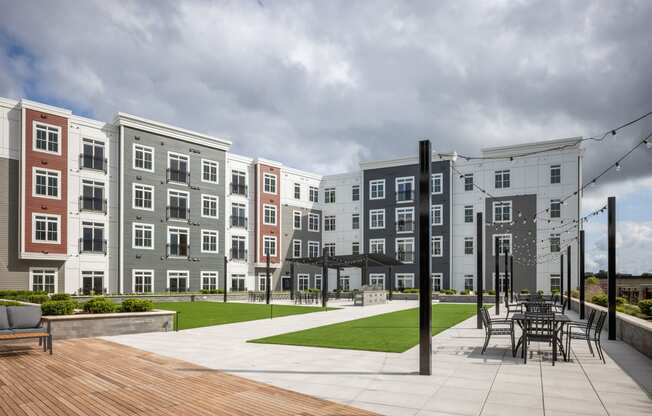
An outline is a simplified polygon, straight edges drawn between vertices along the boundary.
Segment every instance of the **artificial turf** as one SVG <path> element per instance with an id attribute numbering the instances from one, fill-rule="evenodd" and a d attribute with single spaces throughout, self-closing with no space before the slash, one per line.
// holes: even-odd
<path id="1" fill-rule="evenodd" d="M 419 338 L 419 310 L 415 308 L 334 324 L 248 341 L 255 343 L 278 344 L 345 349 L 390 352 L 403 352 L 418 344 Z M 432 308 L 432 332 L 433 336 L 444 330 L 457 324 L 476 314 L 476 304 L 434 304 Z"/>
<path id="2" fill-rule="evenodd" d="M 285 305 L 251 304 L 241 303 L 222 303 L 197 301 L 195 302 L 174 302 L 156 303 L 154 308 L 159 309 L 178 311 L 179 313 L 178 319 L 179 329 L 188 329 L 209 326 L 254 320 L 275 318 L 284 316 L 324 311 L 322 307 L 316 307 Z"/>

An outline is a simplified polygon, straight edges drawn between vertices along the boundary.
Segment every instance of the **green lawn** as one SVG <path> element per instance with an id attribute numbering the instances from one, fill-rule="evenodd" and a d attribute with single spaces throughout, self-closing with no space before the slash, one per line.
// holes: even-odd
<path id="1" fill-rule="evenodd" d="M 294 332 L 248 341 L 256 343 L 295 345 L 332 348 L 390 352 L 403 352 L 418 344 L 419 332 L 419 323 L 418 308 L 395 312 Z M 476 304 L 434 304 L 432 308 L 432 336 L 476 314 Z"/>
<path id="2" fill-rule="evenodd" d="M 250 304 L 240 303 L 223 303 L 195 301 L 197 302 L 168 302 L 155 304 L 155 309 L 173 310 L 179 312 L 179 329 L 186 329 L 224 324 L 254 320 L 274 318 L 291 315 L 323 311 L 322 307 L 315 307 L 284 305 Z M 334 308 L 328 308 L 329 311 Z"/>

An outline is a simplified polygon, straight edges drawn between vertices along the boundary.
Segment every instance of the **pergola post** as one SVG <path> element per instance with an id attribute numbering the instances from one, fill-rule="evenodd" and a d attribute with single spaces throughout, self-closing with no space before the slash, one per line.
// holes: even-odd
<path id="1" fill-rule="evenodd" d="M 499 241 L 499 237 L 495 237 L 495 245 L 494 249 L 495 259 L 495 277 L 494 281 L 495 297 L 495 315 L 500 315 L 500 301 L 499 299 L 501 287 L 500 283 L 499 262 L 500 246 Z"/>
<path id="2" fill-rule="evenodd" d="M 432 264 L 430 251 L 432 228 L 431 223 L 432 163 L 432 157 L 431 144 L 429 140 L 421 140 L 419 144 L 419 171 L 417 207 L 419 226 L 418 230 L 419 272 L 419 326 L 420 330 L 419 361 L 420 375 L 431 375 L 432 371 L 432 300 L 431 277 Z"/>
<path id="3" fill-rule="evenodd" d="M 504 253 L 505 259 L 504 265 L 505 269 L 504 274 L 504 283 L 503 287 L 505 300 L 509 299 L 508 298 L 510 286 L 509 273 L 508 268 L 509 254 L 509 250 L 505 249 Z"/>
<path id="4" fill-rule="evenodd" d="M 336 289 L 342 290 L 341 289 L 341 268 L 339 265 L 336 270 Z"/>
<path id="5" fill-rule="evenodd" d="M 324 248 L 322 254 L 322 307 L 326 309 L 328 294 L 328 248 Z"/>
<path id="6" fill-rule="evenodd" d="M 368 260 L 365 258 L 362 265 L 361 278 L 361 286 L 364 286 L 368 284 L 367 269 L 368 271 Z"/>
<path id="7" fill-rule="evenodd" d="M 579 267 L 579 304 L 579 309 L 580 319 L 585 319 L 585 277 L 584 279 L 585 271 L 585 260 L 584 256 L 585 244 L 585 239 L 584 230 L 580 230 L 580 240 Z"/>
<path id="8" fill-rule="evenodd" d="M 567 298 L 568 306 L 567 306 L 570 310 L 571 304 L 571 289 L 572 285 L 571 278 L 572 277 L 571 270 L 571 247 L 570 244 L 567 248 Z"/>
<path id="9" fill-rule="evenodd" d="M 510 302 L 514 302 L 514 270 L 513 255 L 511 255 L 510 258 Z"/>
<path id="10" fill-rule="evenodd" d="M 271 284 L 270 279 L 270 256 L 268 251 L 266 254 L 266 303 L 270 305 L 271 297 L 271 292 L 270 288 Z"/>
<path id="11" fill-rule="evenodd" d="M 563 304 L 564 294 L 564 256 L 562 253 L 560 256 L 560 300 Z"/>
<path id="12" fill-rule="evenodd" d="M 223 302 L 226 303 L 227 303 L 227 294 L 228 290 L 227 283 L 227 262 L 228 264 L 227 256 L 224 256 L 224 270 L 223 274 L 224 274 L 223 280 L 224 284 L 224 297 Z"/>
<path id="13" fill-rule="evenodd" d="M 294 300 L 295 296 L 295 286 L 296 288 L 295 281 L 295 263 L 292 261 L 290 261 L 290 300 Z"/>
<path id="14" fill-rule="evenodd" d="M 389 292 L 389 297 L 390 301 L 392 300 L 393 296 L 393 292 L 394 280 L 392 276 L 392 267 L 390 266 L 388 266 L 388 272 Z"/>
<path id="15" fill-rule="evenodd" d="M 476 216 L 476 257 L 476 284 L 477 294 L 476 298 L 477 314 L 477 328 L 482 330 L 483 326 L 481 312 L 483 305 L 483 293 L 484 289 L 483 280 L 483 216 L 481 212 L 478 212 Z"/>
<path id="16" fill-rule="evenodd" d="M 608 340 L 616 340 L 616 197 L 609 197 L 608 200 Z"/>

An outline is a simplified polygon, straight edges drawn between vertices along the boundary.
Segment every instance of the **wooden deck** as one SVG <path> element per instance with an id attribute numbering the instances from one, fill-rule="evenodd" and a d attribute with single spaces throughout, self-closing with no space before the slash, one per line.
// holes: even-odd
<path id="1" fill-rule="evenodd" d="M 98 339 L 84 339 L 54 342 L 54 355 L 44 354 L 35 342 L 16 349 L 0 343 L 0 415 L 22 416 L 51 415 L 92 415 L 103 416 L 126 415 L 167 415 L 171 416 L 194 415 L 324 415 L 374 415 L 372 413 L 256 382 L 240 377 Z"/>

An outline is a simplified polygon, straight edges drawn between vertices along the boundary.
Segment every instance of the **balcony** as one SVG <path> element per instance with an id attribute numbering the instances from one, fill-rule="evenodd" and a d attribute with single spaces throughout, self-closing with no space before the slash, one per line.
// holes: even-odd
<path id="1" fill-rule="evenodd" d="M 172 169 L 168 168 L 166 171 L 166 176 L 167 182 L 172 182 L 180 184 L 184 184 L 189 185 L 190 177 L 190 172 L 183 170 Z"/>
<path id="2" fill-rule="evenodd" d="M 415 225 L 414 221 L 413 221 L 400 220 L 395 223 L 397 233 L 398 232 L 406 232 L 404 233 L 410 232 L 414 232 L 414 225 Z"/>
<path id="3" fill-rule="evenodd" d="M 396 254 L 396 258 L 400 261 L 406 263 L 414 263 L 415 258 L 415 254 L 414 252 L 402 251 L 398 251 Z"/>
<path id="4" fill-rule="evenodd" d="M 189 218 L 190 209 L 188 208 L 176 206 L 166 206 L 166 213 L 167 219 L 180 220 L 188 220 Z"/>
<path id="5" fill-rule="evenodd" d="M 166 246 L 166 253 L 167 257 L 190 257 L 189 253 L 190 245 L 187 244 L 169 243 Z"/>
<path id="6" fill-rule="evenodd" d="M 242 261 L 246 262 L 248 257 L 248 254 L 246 249 L 231 248 L 230 253 L 230 260 L 235 261 Z"/>
<path id="7" fill-rule="evenodd" d="M 101 239 L 89 239 L 79 238 L 79 250 L 80 254 L 85 253 L 96 254 L 100 254 L 107 255 L 107 240 Z"/>
<path id="8" fill-rule="evenodd" d="M 401 191 L 397 191 L 396 194 L 396 202 L 402 202 L 413 201 L 414 199 L 415 192 L 412 190 L 403 190 Z"/>
<path id="9" fill-rule="evenodd" d="M 107 212 L 107 200 L 103 198 L 93 197 L 79 196 L 79 207 L 80 211 L 103 212 L 105 215 Z"/>
<path id="10" fill-rule="evenodd" d="M 231 222 L 230 223 L 232 228 L 242 228 L 246 229 L 248 225 L 248 222 L 246 217 L 242 216 L 231 216 L 230 218 Z"/>
<path id="11" fill-rule="evenodd" d="M 247 194 L 247 186 L 243 184 L 234 183 L 230 183 L 230 191 L 232 195 L 239 195 L 246 196 Z"/>
<path id="12" fill-rule="evenodd" d="M 107 167 L 108 163 L 107 158 L 99 158 L 92 155 L 81 153 L 79 156 L 79 169 L 88 169 L 92 170 L 101 171 L 107 174 Z"/>

